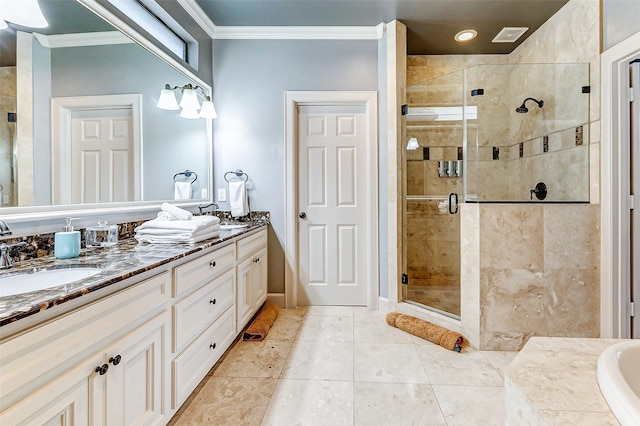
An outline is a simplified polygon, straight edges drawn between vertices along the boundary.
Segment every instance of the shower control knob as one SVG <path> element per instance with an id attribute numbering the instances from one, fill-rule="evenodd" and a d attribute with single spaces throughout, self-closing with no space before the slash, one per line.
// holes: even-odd
<path id="1" fill-rule="evenodd" d="M 305 219 L 307 216 L 305 212 L 301 212 L 300 211 L 299 216 L 301 219 Z"/>

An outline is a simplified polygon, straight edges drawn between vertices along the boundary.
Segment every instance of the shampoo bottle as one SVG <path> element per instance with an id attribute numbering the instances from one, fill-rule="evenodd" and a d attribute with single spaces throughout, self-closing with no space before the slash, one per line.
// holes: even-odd
<path id="1" fill-rule="evenodd" d="M 61 259 L 74 258 L 80 255 L 80 231 L 74 231 L 70 221 L 74 218 L 65 218 L 66 224 L 62 232 L 55 233 L 54 238 L 54 253 L 55 257 Z"/>

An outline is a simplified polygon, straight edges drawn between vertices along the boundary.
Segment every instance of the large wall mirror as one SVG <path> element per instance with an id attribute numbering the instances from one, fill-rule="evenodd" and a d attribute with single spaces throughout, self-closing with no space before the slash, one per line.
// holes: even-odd
<path id="1" fill-rule="evenodd" d="M 167 83 L 172 86 L 199 85 L 209 94 L 211 88 L 192 74 L 140 45 L 77 1 L 39 0 L 42 11 L 49 23 L 49 27 L 34 29 L 9 23 L 9 28 L 0 31 L 0 186 L 0 217 L 28 213 L 83 209 L 149 205 L 175 198 L 175 181 L 193 181 L 188 197 L 181 202 L 200 202 L 211 199 L 211 121 L 206 119 L 186 119 L 179 116 L 180 111 L 168 111 L 156 107 L 160 91 Z M 127 26 L 118 20 L 117 27 Z"/>

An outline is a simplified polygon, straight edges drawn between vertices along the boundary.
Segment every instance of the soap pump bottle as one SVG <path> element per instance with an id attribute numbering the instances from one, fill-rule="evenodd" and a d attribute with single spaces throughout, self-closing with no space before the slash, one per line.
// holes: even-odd
<path id="1" fill-rule="evenodd" d="M 71 221 L 75 218 L 65 217 L 66 224 L 64 227 L 62 232 L 55 233 L 54 238 L 54 254 L 56 258 L 65 259 L 79 257 L 81 240 L 79 231 L 74 231 Z"/>

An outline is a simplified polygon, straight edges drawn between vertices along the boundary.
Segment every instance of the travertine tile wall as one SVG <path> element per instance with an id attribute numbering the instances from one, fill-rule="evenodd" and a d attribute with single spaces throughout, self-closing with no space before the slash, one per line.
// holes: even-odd
<path id="1" fill-rule="evenodd" d="M 591 205 L 508 204 L 464 205 L 461 211 L 461 280 L 462 308 L 461 319 L 463 332 L 472 345 L 488 350 L 519 349 L 531 335 L 583 337 L 599 336 L 599 248 L 600 242 L 599 219 L 599 139 L 600 135 L 599 80 L 599 4 L 597 0 L 570 0 L 562 9 L 510 55 L 438 56 L 408 57 L 408 85 L 479 64 L 558 63 L 588 63 L 590 71 L 589 128 L 584 131 L 589 137 L 589 145 L 582 148 L 589 150 L 589 191 Z M 572 167 L 570 156 L 559 159 L 565 167 Z M 526 191 L 526 187 L 511 189 L 518 192 Z M 564 182 L 567 189 L 575 184 Z"/>
<path id="2" fill-rule="evenodd" d="M 7 122 L 7 114 L 10 112 L 16 112 L 16 66 L 9 67 L 0 67 L 0 116 L 2 119 L 0 121 L 0 184 L 2 187 L 0 196 L 0 207 L 14 204 L 14 186 L 12 182 L 12 171 L 13 141 L 15 137 L 15 133 L 16 124 Z M 7 197 L 8 204 L 1 197 Z"/>

